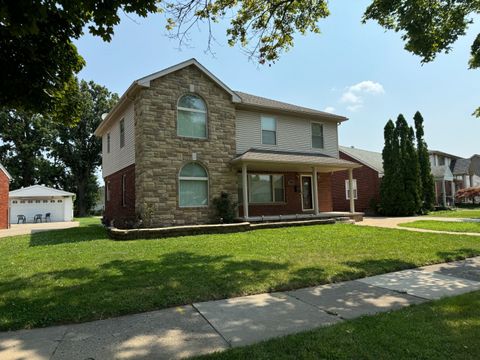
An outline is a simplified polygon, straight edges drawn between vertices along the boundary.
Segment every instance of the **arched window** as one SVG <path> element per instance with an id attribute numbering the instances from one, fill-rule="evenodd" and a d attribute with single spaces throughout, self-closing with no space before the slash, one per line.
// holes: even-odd
<path id="1" fill-rule="evenodd" d="M 208 175 L 205 169 L 197 163 L 187 163 L 181 170 L 179 176 L 179 207 L 187 207 L 208 206 Z"/>
<path id="2" fill-rule="evenodd" d="M 192 94 L 188 94 L 181 97 L 178 103 L 177 110 L 177 135 L 182 136 L 196 138 L 207 138 L 207 110 L 205 102 L 198 96 Z"/>

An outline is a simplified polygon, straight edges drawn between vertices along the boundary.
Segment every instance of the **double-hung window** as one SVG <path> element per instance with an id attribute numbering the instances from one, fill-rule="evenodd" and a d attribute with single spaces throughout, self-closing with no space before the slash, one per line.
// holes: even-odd
<path id="1" fill-rule="evenodd" d="M 205 102 L 198 96 L 191 94 L 187 94 L 180 98 L 177 109 L 177 134 L 180 136 L 203 139 L 207 138 L 207 108 Z"/>
<path id="2" fill-rule="evenodd" d="M 324 147 L 323 125 L 323 124 L 313 122 L 311 123 L 312 141 L 312 148 L 321 149 L 325 148 Z"/>
<path id="3" fill-rule="evenodd" d="M 355 179 L 354 178 L 352 182 L 353 188 L 353 195 L 355 200 L 356 200 L 358 196 L 357 191 L 357 180 Z M 349 185 L 349 179 L 345 180 L 345 184 L 346 198 L 348 200 L 350 200 Z"/>
<path id="4" fill-rule="evenodd" d="M 269 145 L 276 145 L 277 143 L 277 123 L 275 118 L 271 117 L 261 117 L 262 142 L 262 144 Z"/>
<path id="5" fill-rule="evenodd" d="M 284 202 L 285 200 L 284 175 L 256 174 L 249 174 L 249 197 L 251 203 L 275 203 Z"/>
<path id="6" fill-rule="evenodd" d="M 208 175 L 205 169 L 199 163 L 187 163 L 181 170 L 179 176 L 179 207 L 193 207 L 208 206 Z"/>
<path id="7" fill-rule="evenodd" d="M 123 118 L 120 122 L 120 148 L 123 148 L 125 145 L 125 122 Z"/>
<path id="8" fill-rule="evenodd" d="M 110 153 L 111 144 L 111 140 L 110 133 L 107 133 L 106 137 L 106 141 L 107 145 L 106 144 L 107 149 L 107 153 Z"/>

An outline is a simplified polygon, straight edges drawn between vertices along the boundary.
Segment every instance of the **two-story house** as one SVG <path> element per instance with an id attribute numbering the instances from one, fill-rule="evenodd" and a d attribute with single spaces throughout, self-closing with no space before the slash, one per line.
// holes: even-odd
<path id="1" fill-rule="evenodd" d="M 195 60 L 191 59 L 135 81 L 122 96 L 110 113 L 105 117 L 95 132 L 102 140 L 102 169 L 105 182 L 105 219 L 121 227 L 139 217 L 147 227 L 207 223 L 214 221 L 215 210 L 211 201 L 223 192 L 229 193 L 238 205 L 238 216 L 249 221 L 264 216 L 295 215 L 309 214 L 313 216 L 332 211 L 332 172 L 347 170 L 352 178 L 352 170 L 360 165 L 339 158 L 337 125 L 347 120 L 345 117 L 234 91 Z M 352 195 L 349 210 L 354 213 L 354 199 Z"/>

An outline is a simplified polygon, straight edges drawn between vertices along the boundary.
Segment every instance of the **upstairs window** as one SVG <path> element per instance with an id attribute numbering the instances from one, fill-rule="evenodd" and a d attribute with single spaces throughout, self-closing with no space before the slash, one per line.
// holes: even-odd
<path id="1" fill-rule="evenodd" d="M 439 154 L 438 159 L 438 165 L 441 166 L 445 165 L 445 158 L 444 156 L 440 156 Z"/>
<path id="2" fill-rule="evenodd" d="M 191 94 L 187 94 L 180 98 L 177 108 L 177 134 L 180 136 L 203 139 L 207 138 L 207 110 L 205 102 L 198 96 Z"/>
<path id="3" fill-rule="evenodd" d="M 110 153 L 110 146 L 111 142 L 110 133 L 107 133 L 106 140 L 107 146 L 106 144 L 107 149 L 107 153 Z"/>
<path id="4" fill-rule="evenodd" d="M 120 122 L 120 148 L 123 148 L 125 144 L 125 122 L 123 118 Z"/>
<path id="5" fill-rule="evenodd" d="M 277 135 L 276 137 L 277 128 L 276 119 L 271 117 L 262 117 L 261 120 L 262 140 L 262 144 L 269 145 L 276 145 L 277 143 Z"/>
<path id="6" fill-rule="evenodd" d="M 324 146 L 323 125 L 319 123 L 313 123 L 311 124 L 312 138 L 312 148 L 321 149 L 325 148 L 324 147 Z"/>
<path id="7" fill-rule="evenodd" d="M 356 200 L 358 196 L 357 191 L 357 180 L 355 179 L 354 178 L 352 182 L 353 186 L 353 191 L 354 199 Z M 349 179 L 345 180 L 345 184 L 346 198 L 348 200 L 350 200 L 349 185 Z"/>
<path id="8" fill-rule="evenodd" d="M 179 207 L 199 207 L 208 205 L 208 175 L 205 169 L 200 164 L 194 163 L 187 163 L 181 170 L 179 176 Z"/>

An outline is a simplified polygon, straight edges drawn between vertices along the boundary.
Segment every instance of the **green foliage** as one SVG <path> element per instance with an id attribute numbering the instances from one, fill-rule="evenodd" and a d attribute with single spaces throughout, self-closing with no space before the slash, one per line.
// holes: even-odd
<path id="1" fill-rule="evenodd" d="M 423 213 L 425 213 L 434 209 L 435 197 L 435 191 L 434 187 L 435 185 L 433 176 L 431 172 L 431 166 L 429 158 L 428 147 L 424 139 L 424 135 L 423 118 L 420 112 L 417 111 L 414 116 L 414 120 L 416 132 L 417 147 L 420 181 L 419 186 L 421 201 L 421 209 Z"/>
<path id="2" fill-rule="evenodd" d="M 86 28 L 94 35 L 99 36 L 105 41 L 110 41 L 114 28 L 120 21 L 119 12 L 132 13 L 145 17 L 149 13 L 157 12 L 157 0 L 119 0 L 102 2 L 83 0 L 55 0 L 51 1 L 0 1 L 0 66 L 3 75 L 0 84 L 0 103 L 4 106 L 17 109 L 21 107 L 37 112 L 43 112 L 55 103 L 58 97 L 62 97 L 67 85 L 73 78 L 74 74 L 81 70 L 85 63 L 78 53 L 71 40 L 80 38 Z"/>
<path id="3" fill-rule="evenodd" d="M 224 223 L 233 223 L 236 217 L 237 209 L 237 203 L 232 201 L 230 194 L 226 193 L 227 192 L 222 192 L 220 196 L 213 199 L 213 204 L 216 210 L 216 217 L 219 222 Z"/>

